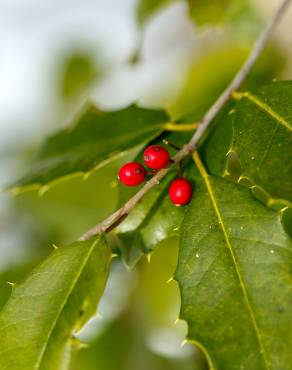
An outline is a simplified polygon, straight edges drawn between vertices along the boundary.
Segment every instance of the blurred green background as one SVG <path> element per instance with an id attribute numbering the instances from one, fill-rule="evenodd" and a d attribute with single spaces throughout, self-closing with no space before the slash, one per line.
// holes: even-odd
<path id="1" fill-rule="evenodd" d="M 80 1 L 28 0 L 17 1 L 0 0 L 0 78 L 1 82 L 0 103 L 0 182 L 3 187 L 12 179 L 19 176 L 45 136 L 66 125 L 78 111 L 85 100 L 90 99 L 103 109 L 115 109 L 137 102 L 143 107 L 164 107 L 175 120 L 198 120 L 227 84 L 246 56 L 254 39 L 280 1 L 217 0 L 209 1 L 95 0 Z M 166 369 L 199 370 L 208 368 L 201 352 L 190 344 L 181 345 L 187 331 L 185 323 L 176 320 L 179 314 L 180 300 L 178 288 L 175 282 L 168 282 L 175 268 L 178 248 L 178 239 L 168 239 L 158 246 L 150 261 L 144 257 L 131 272 L 119 258 L 114 261 L 109 281 L 97 315 L 76 338 L 89 345 L 74 353 L 71 370 L 162 370 Z M 0 194 L 0 308 L 4 305 L 12 289 L 7 282 L 18 282 L 52 250 L 52 243 L 61 244 L 73 241 L 83 232 L 113 211 L 118 201 L 116 174 L 121 161 L 114 161 L 85 180 L 79 177 L 57 184 L 41 195 L 35 190 L 12 196 L 5 191 Z M 245 87 L 280 79 L 291 79 L 292 63 L 292 48 L 289 32 L 292 16 L 291 8 L 266 50 L 257 63 L 251 75 L 245 83 Z"/>

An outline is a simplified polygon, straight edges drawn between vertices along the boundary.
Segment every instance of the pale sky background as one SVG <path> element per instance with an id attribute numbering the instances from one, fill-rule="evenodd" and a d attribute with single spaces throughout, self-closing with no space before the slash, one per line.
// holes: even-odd
<path id="1" fill-rule="evenodd" d="M 100 57 L 107 66 L 108 73 L 102 82 L 92 89 L 91 97 L 100 105 L 107 109 L 114 109 L 136 101 L 145 106 L 163 105 L 174 98 L 185 82 L 189 65 L 199 57 L 201 45 L 221 38 L 220 31 L 208 28 L 197 30 L 193 22 L 188 19 L 186 4 L 182 1 L 176 1 L 170 6 L 162 10 L 146 24 L 145 31 L 142 41 L 141 60 L 138 65 L 132 66 L 126 64 L 139 45 L 141 34 L 134 17 L 136 4 L 135 0 L 0 0 L 0 186 L 5 182 L 11 173 L 11 164 L 19 148 L 23 148 L 31 142 L 36 143 L 47 134 L 65 123 L 56 119 L 56 82 L 54 78 L 58 57 L 72 46 L 78 45 L 82 48 L 89 48 L 98 60 Z M 2 193 L 0 197 L 0 273 L 7 265 L 16 264 L 25 258 L 27 251 L 23 246 L 27 236 L 26 218 L 16 219 L 10 210 L 10 197 Z M 170 332 L 166 329 L 150 335 L 149 346 L 155 351 L 169 355 L 181 356 L 188 353 L 188 349 L 182 350 L 176 345 L 184 336 L 184 330 Z M 276 33 L 278 45 L 285 50 L 292 49 L 291 33 L 292 5 Z M 276 0 L 251 0 L 264 20 L 271 15 L 280 1 Z M 126 272 L 116 271 L 110 281 L 110 285 L 128 280 Z M 100 308 L 119 305 L 119 296 L 112 303 L 109 290 Z M 162 343 L 166 343 L 164 336 L 169 338 L 170 347 L 163 347 Z M 291 78 L 291 71 L 287 70 L 285 76 Z M 110 310 L 103 308 L 106 313 L 112 314 Z"/>
<path id="2" fill-rule="evenodd" d="M 201 45 L 219 40 L 221 36 L 220 31 L 206 27 L 198 30 L 189 19 L 185 3 L 179 0 L 162 10 L 146 24 L 142 40 L 141 61 L 133 67 L 126 63 L 136 50 L 141 40 L 141 33 L 135 19 L 136 0 L 20 0 L 0 0 L 0 185 L 6 182 L 11 172 L 14 154 L 31 143 L 37 143 L 46 135 L 66 123 L 56 118 L 56 82 L 54 78 L 58 56 L 73 46 L 87 47 L 107 65 L 107 75 L 99 85 L 92 89 L 91 97 L 104 108 L 113 109 L 137 101 L 146 106 L 164 105 L 175 96 L 183 85 L 187 75 L 188 67 L 200 54 Z M 6 194 L 0 194 L 0 268 L 13 259 L 20 260 L 23 256 L 14 252 L 15 248 L 20 250 L 19 241 L 24 235 L 26 228 L 19 223 L 17 230 L 11 231 L 9 216 L 10 199 Z M 292 50 L 291 33 L 292 6 L 276 31 L 276 38 L 279 47 L 288 50 Z M 252 0 L 253 4 L 264 21 L 272 15 L 280 0 Z M 289 78 L 291 71 L 287 70 L 284 77 Z"/>
<path id="3" fill-rule="evenodd" d="M 41 0 L 0 0 L 0 154 L 9 149 L 17 135 L 24 141 L 29 141 L 44 131 L 52 131 L 60 123 L 52 123 L 43 127 L 44 123 L 50 122 L 54 105 L 54 81 L 53 76 L 56 66 L 56 61 L 61 52 L 77 44 L 84 48 L 88 45 L 95 52 L 98 59 L 101 55 L 111 73 L 108 77 L 93 95 L 98 103 L 108 108 L 114 108 L 138 99 L 145 104 L 162 103 L 173 97 L 182 85 L 189 61 L 198 53 L 200 40 L 208 37 L 208 31 L 198 36 L 194 25 L 187 18 L 187 10 L 183 1 L 177 1 L 169 7 L 163 10 L 153 19 L 148 22 L 143 40 L 141 65 L 133 69 L 125 64 L 139 43 L 139 31 L 134 16 L 136 0 Z M 279 0 L 255 0 L 251 2 L 259 9 L 259 13 L 264 19 L 271 14 Z M 286 15 L 278 30 L 279 42 L 291 45 L 290 32 L 286 32 L 291 23 L 292 13 L 290 8 L 290 14 Z M 171 89 L 167 89 L 170 77 L 174 73 Z M 181 69 L 172 67 L 181 64 Z M 157 100 L 158 96 L 162 101 Z"/>

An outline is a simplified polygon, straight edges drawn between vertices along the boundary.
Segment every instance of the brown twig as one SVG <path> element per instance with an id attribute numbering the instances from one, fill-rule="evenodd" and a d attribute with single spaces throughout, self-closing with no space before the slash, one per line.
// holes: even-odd
<path id="1" fill-rule="evenodd" d="M 87 240 L 93 236 L 111 230 L 113 225 L 118 224 L 120 220 L 125 218 L 146 193 L 159 183 L 172 167 L 187 156 L 195 151 L 198 143 L 214 118 L 229 99 L 232 93 L 238 89 L 249 73 L 254 64 L 267 43 L 278 22 L 284 13 L 290 1 L 291 0 L 283 0 L 278 9 L 256 41 L 247 59 L 228 86 L 208 110 L 202 119 L 197 125 L 197 129 L 189 142 L 177 153 L 173 159 L 173 161 L 168 168 L 160 170 L 131 198 L 119 209 L 100 223 L 98 224 L 81 236 L 79 240 Z"/>
<path id="2" fill-rule="evenodd" d="M 164 144 L 169 146 L 178 151 L 182 149 L 181 148 L 175 144 L 171 142 L 167 141 L 169 140 L 163 139 L 163 142 Z"/>

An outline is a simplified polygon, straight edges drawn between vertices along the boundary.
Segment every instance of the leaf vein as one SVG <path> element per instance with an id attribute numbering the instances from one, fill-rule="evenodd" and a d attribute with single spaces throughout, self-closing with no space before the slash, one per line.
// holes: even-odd
<path id="1" fill-rule="evenodd" d="M 64 300 L 64 301 L 54 322 L 50 331 L 49 331 L 47 339 L 44 344 L 40 352 L 39 358 L 36 362 L 35 370 L 40 369 L 41 364 L 51 336 L 57 324 L 61 314 L 64 308 L 66 303 L 70 297 L 87 263 L 89 258 L 91 255 L 96 245 L 100 240 L 100 238 L 97 238 L 92 244 L 87 254 L 85 259 L 77 273 L 77 275 L 70 288 L 67 295 Z"/>
<path id="2" fill-rule="evenodd" d="M 218 222 L 222 230 L 229 251 L 231 256 L 232 261 L 235 267 L 236 272 L 239 282 L 241 290 L 243 294 L 244 300 L 252 322 L 256 335 L 260 348 L 260 352 L 261 352 L 266 369 L 270 369 L 270 368 L 262 338 L 259 329 L 255 316 L 250 303 L 244 281 L 241 275 L 240 267 L 238 265 L 234 251 L 226 228 L 224 224 L 223 219 L 218 206 L 216 198 L 211 186 L 208 175 L 199 157 L 197 152 L 193 153 L 193 158 L 204 181 L 208 191 L 213 208 L 218 219 Z"/>
<path id="3" fill-rule="evenodd" d="M 283 117 L 273 110 L 270 106 L 265 103 L 260 99 L 254 95 L 249 92 L 244 92 L 246 93 L 238 93 L 240 97 L 244 97 L 246 98 L 257 106 L 266 113 L 273 118 L 280 124 L 290 131 L 292 131 L 292 130 L 289 124 Z"/>

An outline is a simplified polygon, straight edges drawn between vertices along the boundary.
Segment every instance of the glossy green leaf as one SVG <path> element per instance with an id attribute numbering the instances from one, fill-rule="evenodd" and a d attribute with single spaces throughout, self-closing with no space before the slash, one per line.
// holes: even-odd
<path id="1" fill-rule="evenodd" d="M 247 369 L 252 370 L 268 370 L 291 369 L 292 359 L 291 349 L 292 333 L 290 329 L 292 318 L 292 278 L 291 274 L 292 258 L 292 244 L 282 227 L 279 213 L 269 209 L 254 199 L 249 190 L 222 179 L 208 176 L 203 169 L 203 179 L 198 187 L 183 224 L 178 265 L 175 278 L 179 282 L 182 298 L 181 317 L 187 321 L 189 328 L 188 339 L 197 343 L 204 351 L 212 369 L 221 370 Z"/>
<path id="2" fill-rule="evenodd" d="M 290 237 L 291 239 L 292 237 L 292 208 L 290 207 L 288 207 L 282 210 L 282 223 L 285 230 Z"/>
<path id="3" fill-rule="evenodd" d="M 77 118 L 75 124 L 54 135 L 47 140 L 40 149 L 27 172 L 14 186 L 22 187 L 30 185 L 39 186 L 50 183 L 66 176 L 71 176 L 77 173 L 82 174 L 86 174 L 101 167 L 120 156 L 124 154 L 131 149 L 151 140 L 162 131 L 163 127 L 168 121 L 167 115 L 162 111 L 145 109 L 132 106 L 118 111 L 104 112 L 99 111 L 93 104 L 89 104 L 85 109 L 81 116 Z"/>
<path id="4" fill-rule="evenodd" d="M 178 247 L 177 239 L 173 238 L 163 242 L 155 250 L 150 263 L 145 260 L 140 262 L 135 270 L 127 271 L 115 258 L 111 276 L 101 309 L 107 307 L 110 303 L 114 306 L 123 307 L 117 316 L 107 314 L 107 310 L 101 311 L 102 318 L 99 322 L 102 328 L 98 324 L 96 331 L 92 328 L 88 337 L 83 339 L 90 345 L 80 350 L 72 359 L 71 370 L 172 370 L 207 370 L 203 355 L 190 344 L 180 347 L 184 337 L 186 326 L 183 322 L 175 323 L 180 304 L 180 297 L 178 288 L 175 283 L 166 283 L 176 267 Z M 126 292 L 128 288 L 131 292 L 129 296 Z M 111 289 L 114 285 L 114 295 Z M 155 276 L 155 284 L 152 283 Z"/>
<path id="5" fill-rule="evenodd" d="M 0 369 L 23 370 L 41 369 L 51 370 L 66 369 L 69 362 L 74 338 L 74 332 L 78 331 L 91 316 L 95 314 L 98 301 L 102 293 L 107 279 L 110 257 L 109 251 L 102 237 L 100 236 L 93 240 L 85 242 L 76 242 L 68 246 L 57 249 L 20 284 L 14 287 L 10 298 L 0 314 Z"/>
<path id="6" fill-rule="evenodd" d="M 129 215 L 115 230 L 115 234 L 118 238 L 118 242 L 122 254 L 126 263 L 131 267 L 145 254 L 151 252 L 157 243 L 168 237 L 178 235 L 181 222 L 187 207 L 175 207 L 170 201 L 168 195 L 168 186 L 177 174 L 171 172 L 161 183 L 145 195 L 141 201 L 135 207 Z M 125 194 L 130 193 L 133 191 L 122 188 L 123 195 L 122 198 L 125 199 Z"/>
<path id="7" fill-rule="evenodd" d="M 227 154 L 230 148 L 232 140 L 233 125 L 234 109 L 232 102 L 226 105 L 219 113 L 214 120 L 213 126 L 210 131 L 210 132 L 205 141 L 200 149 L 200 155 L 204 158 L 204 162 L 209 172 L 209 173 L 220 176 L 224 176 L 226 173 L 226 168 Z"/>
<path id="8" fill-rule="evenodd" d="M 128 216 L 115 230 L 116 239 L 114 243 L 118 244 L 122 255 L 127 265 L 132 267 L 142 256 L 151 252 L 157 244 L 166 238 L 179 235 L 180 226 L 187 207 L 175 207 L 170 201 L 168 195 L 168 188 L 171 181 L 178 176 L 178 168 L 176 165 L 157 187 L 155 187 L 143 197 L 143 199 L 139 202 Z M 157 139 L 153 143 L 166 146 L 172 158 L 177 151 L 163 143 L 163 138 L 175 144 L 179 147 L 190 140 L 191 132 L 179 132 L 175 133 L 165 133 Z M 131 188 L 120 185 L 119 190 L 119 207 L 123 204 L 132 196 L 137 192 L 137 188 Z M 195 183 L 197 173 L 192 161 L 186 159 L 184 162 L 183 175 L 191 180 Z M 136 160 L 142 162 L 143 151 L 137 155 Z"/>
<path id="9" fill-rule="evenodd" d="M 233 141 L 231 150 L 236 152 L 242 168 L 242 174 L 250 179 L 252 182 L 261 187 L 273 197 L 292 201 L 292 109 L 291 103 L 292 95 L 292 81 L 283 81 L 270 84 L 260 89 L 244 93 L 238 93 L 234 96 L 240 100 L 236 105 L 236 111 L 234 119 L 234 128 Z"/>

